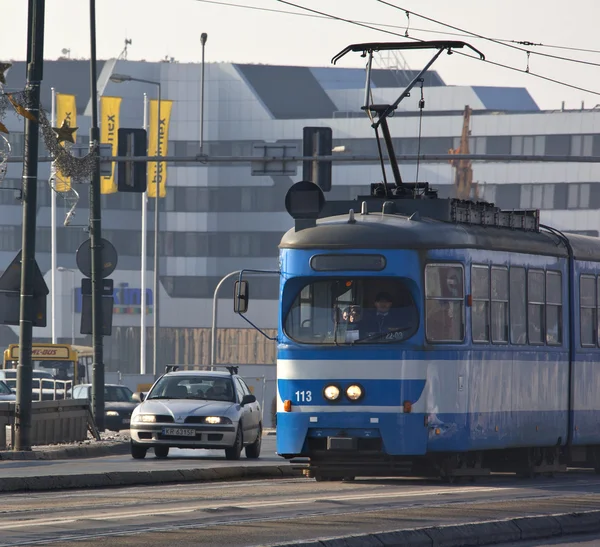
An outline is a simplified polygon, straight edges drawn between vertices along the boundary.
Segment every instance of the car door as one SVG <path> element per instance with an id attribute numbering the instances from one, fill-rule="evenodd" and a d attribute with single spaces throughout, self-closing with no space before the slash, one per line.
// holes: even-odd
<path id="1" fill-rule="evenodd" d="M 255 438 L 258 433 L 258 429 L 262 419 L 262 415 L 259 403 L 257 401 L 248 405 L 251 409 L 254 430 L 253 435 Z M 251 395 L 251 391 L 245 381 L 241 378 L 238 378 L 241 384 L 245 394 Z"/>
<path id="2" fill-rule="evenodd" d="M 254 424 L 253 413 L 251 406 L 247 404 L 241 407 L 242 413 L 242 421 L 244 442 L 249 442 L 257 434 L 253 433 L 255 428 Z M 245 394 L 243 387 L 238 377 L 234 377 L 233 379 L 236 391 L 237 402 L 240 404 Z"/>

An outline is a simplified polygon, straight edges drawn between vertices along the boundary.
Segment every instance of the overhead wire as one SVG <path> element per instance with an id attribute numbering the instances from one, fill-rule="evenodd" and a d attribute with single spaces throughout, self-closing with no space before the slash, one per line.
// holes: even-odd
<path id="1" fill-rule="evenodd" d="M 327 20 L 332 19 L 329 16 L 297 12 L 242 4 L 231 2 L 215 0 L 195 0 L 196 2 L 251 10 L 303 17 L 313 18 Z M 510 43 L 533 47 L 540 47 L 566 50 L 587 53 L 600 54 L 600 50 L 582 48 L 552 44 L 535 43 L 525 40 L 519 40 L 500 38 L 491 38 L 496 41 Z M 435 34 L 442 34 L 447 36 L 464 37 L 469 37 L 473 35 L 462 32 L 447 32 L 449 31 L 411 27 L 411 30 L 421 32 Z M 386 23 L 377 23 L 366 21 L 357 20 L 356 22 L 365 24 L 394 29 L 404 29 L 406 26 Z"/>
<path id="2" fill-rule="evenodd" d="M 585 88 L 533 72 L 508 65 L 492 61 L 487 58 L 483 60 L 478 57 L 461 52 L 453 50 L 453 53 L 460 55 L 486 63 L 536 77 L 537 78 L 573 89 L 600 96 L 600 92 Z M 343 21 L 348 23 L 393 35 L 398 37 L 421 42 L 425 41 L 414 37 L 408 36 L 355 21 L 309 8 L 286 0 L 276 0 L 277 2 L 286 4 L 297 8 L 328 17 L 335 20 Z"/>
<path id="3" fill-rule="evenodd" d="M 400 6 L 391 3 L 385 0 L 376 0 L 377 2 L 405 12 L 408 18 L 410 13 L 411 14 L 422 19 L 466 34 L 475 37 L 529 54 L 545 57 L 568 62 L 572 62 L 592 66 L 600 67 L 600 63 L 564 57 L 542 52 L 532 51 L 511 43 L 507 43 L 499 40 L 481 35 L 429 17 L 404 8 Z"/>

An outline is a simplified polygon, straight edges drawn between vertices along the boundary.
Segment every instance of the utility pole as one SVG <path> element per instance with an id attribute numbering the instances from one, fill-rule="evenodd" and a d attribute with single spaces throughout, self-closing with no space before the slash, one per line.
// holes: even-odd
<path id="1" fill-rule="evenodd" d="M 101 189 L 100 164 L 98 158 L 93 172 L 89 195 L 90 207 L 91 280 L 92 284 L 92 327 L 93 349 L 92 382 L 92 410 L 98 431 L 104 431 L 104 409 L 105 405 L 104 394 L 103 333 L 102 290 L 102 276 L 101 233 Z M 96 59 L 96 17 L 95 0 L 90 0 L 90 35 L 91 49 L 90 72 L 92 119 L 90 134 L 90 147 L 98 147 L 100 139 L 98 123 L 97 74 Z"/>
<path id="2" fill-rule="evenodd" d="M 22 197 L 23 203 L 22 260 L 20 298 L 19 362 L 17 368 L 17 391 L 14 450 L 31 450 L 32 366 L 33 289 L 35 266 L 35 237 L 36 229 L 38 156 L 40 87 L 43 76 L 43 57 L 45 0 L 28 0 L 27 92 L 28 102 L 26 109 L 35 116 L 36 121 L 25 118 L 25 144 L 23 168 Z"/>

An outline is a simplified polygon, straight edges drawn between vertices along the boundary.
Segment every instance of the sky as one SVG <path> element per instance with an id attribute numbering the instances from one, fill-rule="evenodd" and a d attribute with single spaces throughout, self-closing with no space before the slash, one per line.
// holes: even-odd
<path id="1" fill-rule="evenodd" d="M 600 105 L 600 40 L 596 39 L 600 8 L 600 0 L 388 0 L 400 10 L 375 0 L 289 0 L 295 4 L 350 20 L 365 22 L 375 29 L 328 18 L 307 17 L 308 12 L 276 0 L 213 0 L 217 2 L 251 7 L 255 9 L 218 4 L 205 0 L 96 0 L 98 59 L 116 58 L 123 49 L 126 38 L 132 40 L 127 57 L 131 60 L 157 61 L 172 57 L 179 62 L 201 62 L 200 34 L 208 33 L 205 53 L 207 62 L 227 62 L 316 66 L 329 66 L 332 57 L 349 44 L 370 41 L 408 41 L 404 36 L 407 30 L 410 37 L 427 40 L 465 40 L 485 54 L 486 60 L 524 70 L 539 74 L 590 90 L 585 92 L 542 80 L 533 76 L 459 55 L 441 56 L 433 66 L 448 85 L 469 85 L 526 87 L 542 109 L 559 109 L 563 100 L 567 109 Z M 46 0 L 45 59 L 58 59 L 63 49 L 69 49 L 71 58 L 89 58 L 89 3 L 84 0 Z M 0 34 L 0 61 L 26 59 L 27 0 L 14 0 L 4 4 Z M 524 41 L 558 47 L 518 46 L 532 51 L 528 59 L 527 53 L 473 36 L 454 36 L 458 31 L 422 18 L 418 14 L 478 35 L 496 39 Z M 431 53 L 406 52 L 403 60 L 411 69 L 421 69 Z M 339 63 L 345 67 L 365 67 L 359 54 L 350 54 Z M 579 60 L 578 64 L 540 56 L 537 52 Z M 561 47 L 596 50 L 592 52 L 568 50 Z M 295 15 L 262 10 L 289 11 Z"/>

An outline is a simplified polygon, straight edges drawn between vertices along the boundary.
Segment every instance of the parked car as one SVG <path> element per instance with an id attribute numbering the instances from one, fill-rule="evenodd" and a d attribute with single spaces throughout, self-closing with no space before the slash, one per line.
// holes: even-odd
<path id="1" fill-rule="evenodd" d="M 119 431 L 129 429 L 131 416 L 133 410 L 138 404 L 133 398 L 133 392 L 126 386 L 114 384 L 106 384 L 104 389 L 105 403 L 105 428 L 112 431 Z M 72 391 L 72 397 L 75 399 L 87 399 L 91 401 L 91 384 L 81 384 L 74 387 Z"/>
<path id="2" fill-rule="evenodd" d="M 0 381 L 0 402 L 15 401 L 16 401 L 16 395 L 14 394 L 6 383 L 2 381 Z"/>
<path id="3" fill-rule="evenodd" d="M 238 460 L 244 447 L 247 458 L 259 458 L 262 436 L 262 415 L 260 406 L 244 381 L 240 376 L 226 372 L 185 370 L 166 373 L 154 384 L 146 396 L 138 392 L 133 396 L 143 402 L 133 411 L 131 425 L 131 453 L 133 458 L 140 459 L 144 458 L 149 448 L 153 448 L 156 458 L 167 458 L 170 447 L 200 449 L 224 449 L 227 460 Z"/>

